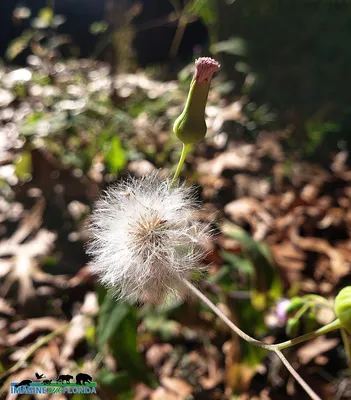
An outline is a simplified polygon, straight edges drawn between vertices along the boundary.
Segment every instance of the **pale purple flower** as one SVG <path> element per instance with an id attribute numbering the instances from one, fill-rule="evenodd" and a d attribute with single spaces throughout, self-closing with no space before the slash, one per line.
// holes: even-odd
<path id="1" fill-rule="evenodd" d="M 285 323 L 287 320 L 288 316 L 286 311 L 290 304 L 290 300 L 285 298 L 284 298 L 280 300 L 279 300 L 276 306 L 276 314 L 278 318 L 281 323 Z"/>

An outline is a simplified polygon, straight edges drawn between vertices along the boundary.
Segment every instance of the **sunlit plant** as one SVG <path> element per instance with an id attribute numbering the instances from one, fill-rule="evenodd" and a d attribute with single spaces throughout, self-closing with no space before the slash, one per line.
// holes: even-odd
<path id="1" fill-rule="evenodd" d="M 162 178 L 161 173 L 154 173 L 139 179 L 130 179 L 109 188 L 96 204 L 92 215 L 90 227 L 92 238 L 87 250 L 92 257 L 92 272 L 97 275 L 102 283 L 111 289 L 117 298 L 134 302 L 139 301 L 157 304 L 164 301 L 168 293 L 183 297 L 188 293 L 194 294 L 240 337 L 251 344 L 275 353 L 310 397 L 315 400 L 321 399 L 295 370 L 283 354 L 282 350 L 337 329 L 341 330 L 348 356 L 351 354 L 347 336 L 351 331 L 351 287 L 344 288 L 335 299 L 334 309 L 337 318 L 332 322 L 316 330 L 314 326 L 309 326 L 311 331 L 301 336 L 296 336 L 302 317 L 313 318 L 315 307 L 328 303 L 325 299 L 314 295 L 294 298 L 286 302 L 279 312 L 282 320 L 287 321 L 286 327 L 290 340 L 276 344 L 267 344 L 248 335 L 237 326 L 192 283 L 193 272 L 198 271 L 200 262 L 204 254 L 201 245 L 211 237 L 208 227 L 196 222 L 194 212 L 199 206 L 194 198 L 192 189 L 179 183 L 179 177 L 187 154 L 195 144 L 204 139 L 206 134 L 205 108 L 212 76 L 221 67 L 214 59 L 204 57 L 195 61 L 195 73 L 190 85 L 190 89 L 184 110 L 175 122 L 173 129 L 176 136 L 184 144 L 181 156 L 173 178 Z"/>

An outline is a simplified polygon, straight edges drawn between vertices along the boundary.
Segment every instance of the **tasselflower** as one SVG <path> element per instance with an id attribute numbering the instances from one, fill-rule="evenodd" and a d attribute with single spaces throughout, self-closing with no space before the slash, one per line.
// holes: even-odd
<path id="1" fill-rule="evenodd" d="M 90 227 L 92 238 L 88 246 L 88 253 L 93 257 L 91 271 L 99 276 L 101 283 L 113 289 L 118 298 L 133 302 L 138 301 L 160 303 L 169 292 L 182 297 L 186 292 L 183 279 L 189 279 L 194 271 L 199 269 L 199 264 L 204 255 L 204 244 L 210 237 L 208 226 L 194 220 L 194 213 L 200 204 L 195 200 L 193 188 L 178 184 L 172 187 L 169 179 L 162 179 L 157 171 L 140 179 L 131 178 L 107 189 L 103 196 L 98 200 L 92 213 Z"/>

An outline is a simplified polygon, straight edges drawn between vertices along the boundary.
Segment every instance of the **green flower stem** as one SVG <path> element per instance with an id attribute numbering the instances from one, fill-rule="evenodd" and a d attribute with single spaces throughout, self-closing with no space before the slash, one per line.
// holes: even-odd
<path id="1" fill-rule="evenodd" d="M 312 303 L 311 301 L 308 301 L 304 306 L 300 308 L 301 309 L 297 311 L 294 317 L 297 320 L 299 320 L 307 310 L 311 307 Z"/>
<path id="2" fill-rule="evenodd" d="M 341 329 L 341 333 L 344 346 L 347 358 L 349 369 L 351 373 L 351 347 L 350 338 L 346 330 L 345 329 Z"/>
<path id="3" fill-rule="evenodd" d="M 315 331 L 306 334 L 287 341 L 273 345 L 278 349 L 281 350 L 295 345 L 315 338 L 319 336 L 327 333 L 334 330 L 342 328 L 342 325 L 339 319 L 337 319 L 332 322 L 331 323 L 324 326 Z"/>
<path id="4" fill-rule="evenodd" d="M 183 146 L 181 154 L 177 168 L 175 173 L 171 182 L 171 187 L 175 184 L 180 174 L 186 157 L 188 153 L 191 148 L 191 145 L 187 144 L 183 144 Z"/>
<path id="5" fill-rule="evenodd" d="M 314 301 L 316 305 L 322 305 L 325 307 L 327 307 L 333 309 L 333 307 L 331 303 L 329 301 L 318 295 L 312 294 L 311 294 L 303 296 L 307 299 L 312 300 Z"/>

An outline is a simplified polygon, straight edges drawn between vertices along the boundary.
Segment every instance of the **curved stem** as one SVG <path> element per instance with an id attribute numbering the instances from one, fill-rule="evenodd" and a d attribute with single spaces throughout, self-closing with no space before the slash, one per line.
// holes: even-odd
<path id="1" fill-rule="evenodd" d="M 237 334 L 243 339 L 248 342 L 254 345 L 267 350 L 272 351 L 279 357 L 285 366 L 294 377 L 297 381 L 310 397 L 311 399 L 316 400 L 321 400 L 321 399 L 294 369 L 285 357 L 278 347 L 280 345 L 272 344 L 274 345 L 267 344 L 252 337 L 244 332 L 231 321 L 228 317 L 197 288 L 190 282 L 184 278 L 183 282 L 191 291 L 194 294 L 202 301 L 219 317 Z M 337 320 L 339 324 L 333 324 L 336 326 L 341 323 Z M 336 327 L 332 328 L 336 330 Z"/>
<path id="2" fill-rule="evenodd" d="M 307 301 L 305 305 L 300 308 L 296 313 L 294 317 L 297 320 L 299 320 L 303 315 L 311 306 L 311 301 Z"/>
<path id="3" fill-rule="evenodd" d="M 186 156 L 191 148 L 191 145 L 183 144 L 182 152 L 179 161 L 176 171 L 171 182 L 171 186 L 173 186 L 177 180 L 179 176 L 183 166 Z"/>
<path id="4" fill-rule="evenodd" d="M 344 346 L 347 358 L 348 364 L 348 365 L 351 372 L 351 348 L 350 339 L 345 329 L 341 329 L 341 333 Z"/>
<path id="5" fill-rule="evenodd" d="M 276 351 L 275 345 L 271 345 L 260 341 L 252 337 L 244 332 L 231 321 L 217 306 L 213 303 L 198 289 L 190 282 L 185 279 L 184 278 L 184 282 L 187 287 L 215 313 L 219 317 L 237 334 L 243 339 L 248 342 L 264 349 L 272 351 Z"/>
<path id="6" fill-rule="evenodd" d="M 317 303 L 315 304 L 324 304 L 322 305 L 329 308 L 333 308 L 332 304 L 329 301 L 318 295 L 312 294 L 308 294 L 310 295 L 305 295 L 304 298 L 313 300 Z"/>

